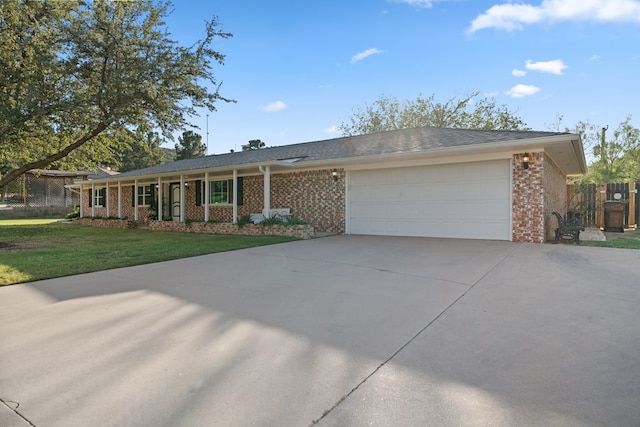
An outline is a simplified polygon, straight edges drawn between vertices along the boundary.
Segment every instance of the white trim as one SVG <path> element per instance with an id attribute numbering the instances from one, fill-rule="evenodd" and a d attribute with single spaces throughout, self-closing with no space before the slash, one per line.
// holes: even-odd
<path id="1" fill-rule="evenodd" d="M 350 203 L 351 171 L 345 171 L 345 201 L 345 234 L 351 234 L 350 231 L 351 224 L 350 223 Z"/>
<path id="2" fill-rule="evenodd" d="M 209 172 L 205 172 L 204 187 L 204 204 L 203 202 L 204 208 L 204 219 L 206 223 L 209 219 L 209 205 L 210 201 L 209 186 Z"/>
<path id="3" fill-rule="evenodd" d="M 184 175 L 180 175 L 180 217 L 179 221 L 184 223 L 185 219 L 185 180 Z"/>
<path id="4" fill-rule="evenodd" d="M 238 178 L 237 169 L 233 169 L 233 212 L 232 214 L 233 218 L 232 222 L 235 224 L 237 223 L 238 209 L 237 198 L 238 193 L 237 188 L 237 182 Z"/>
<path id="5" fill-rule="evenodd" d="M 161 221 L 163 217 L 162 207 L 163 207 L 162 199 L 163 191 L 163 185 L 162 181 L 160 177 L 158 177 L 157 186 L 158 186 L 157 203 L 157 217 L 156 219 Z"/>
<path id="6" fill-rule="evenodd" d="M 138 185 L 138 179 L 134 180 L 134 188 L 132 192 L 132 196 L 134 199 L 134 220 L 138 222 L 138 197 L 137 193 Z"/>
<path id="7" fill-rule="evenodd" d="M 79 200 L 80 204 L 80 210 L 79 215 L 80 213 L 80 218 L 83 218 L 84 216 L 83 201 L 84 203 L 83 192 L 83 187 L 81 184 L 80 186 Z"/>

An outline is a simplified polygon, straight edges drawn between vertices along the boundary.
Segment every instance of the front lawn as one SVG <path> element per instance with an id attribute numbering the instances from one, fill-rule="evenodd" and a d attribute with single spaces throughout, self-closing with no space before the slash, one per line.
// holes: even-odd
<path id="1" fill-rule="evenodd" d="M 622 233 L 605 232 L 606 241 L 585 241 L 580 243 L 586 246 L 609 247 L 613 248 L 636 249 L 640 249 L 640 229 L 626 232 Z"/>
<path id="2" fill-rule="evenodd" d="M 75 225 L 47 220 L 0 220 L 0 286 L 57 277 L 182 258 L 297 240 L 296 238 L 277 236 L 225 236 L 162 232 L 131 229 L 104 229 Z"/>

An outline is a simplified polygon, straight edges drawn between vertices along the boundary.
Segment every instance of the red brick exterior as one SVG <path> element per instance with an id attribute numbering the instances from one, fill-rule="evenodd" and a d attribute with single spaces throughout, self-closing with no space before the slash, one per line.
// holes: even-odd
<path id="1" fill-rule="evenodd" d="M 314 229 L 325 232 L 345 233 L 345 174 L 343 170 L 338 170 L 338 179 L 334 180 L 331 169 L 299 172 L 277 173 L 270 175 L 270 204 L 272 208 L 289 208 L 293 216 L 308 222 Z M 238 216 L 262 212 L 264 205 L 264 175 L 253 175 L 243 177 L 243 204 L 238 206 Z M 185 190 L 185 219 L 204 221 L 204 199 L 200 206 L 196 206 L 196 188 L 195 181 L 188 181 Z M 233 205 L 209 205 L 209 219 L 233 223 Z M 95 207 L 93 217 L 118 216 L 118 195 L 117 186 L 109 186 L 110 207 L 108 215 L 105 207 Z M 132 206 L 132 185 L 122 185 L 122 217 L 135 218 L 135 210 Z M 169 197 L 169 184 L 164 182 L 163 195 L 163 208 L 162 215 L 166 218 L 170 216 Z M 83 196 L 83 213 L 86 218 L 92 216 L 92 211 L 89 205 L 89 191 L 85 188 Z M 147 207 L 139 206 L 138 211 L 138 221 L 153 213 Z M 157 199 L 157 191 L 154 184 L 154 199 Z"/>
<path id="2" fill-rule="evenodd" d="M 551 212 L 557 211 L 564 215 L 566 208 L 566 177 L 544 152 L 530 153 L 529 169 L 524 169 L 521 154 L 514 155 L 512 165 L 512 240 L 516 242 L 525 242 L 542 243 L 553 238 L 556 226 Z"/>
<path id="3" fill-rule="evenodd" d="M 530 153 L 529 169 L 523 169 L 522 154 L 514 154 L 512 164 L 512 240 L 516 242 L 531 242 L 540 243 L 553 238 L 556 224 L 551 212 L 556 211 L 564 214 L 566 209 L 566 178 L 562 172 L 544 152 Z M 317 231 L 339 233 L 345 233 L 345 173 L 343 169 L 338 170 L 338 178 L 334 180 L 331 169 L 277 173 L 271 174 L 271 208 L 289 208 L 295 217 L 305 220 Z M 259 175 L 243 176 L 243 204 L 238 206 L 238 216 L 262 212 L 264 203 L 264 175 Z M 204 199 L 201 206 L 196 206 L 196 181 L 188 181 L 185 191 L 185 219 L 204 221 Z M 209 219 L 229 223 L 233 222 L 233 205 L 209 205 Z M 94 207 L 94 216 L 118 216 L 118 186 L 110 186 L 109 197 L 110 206 L 108 214 L 105 207 Z M 131 220 L 135 218 L 132 202 L 132 185 L 122 185 L 122 216 Z M 170 218 L 169 195 L 169 182 L 163 187 L 163 217 Z M 88 205 L 88 190 L 84 189 L 83 198 L 83 212 L 85 217 L 91 216 L 92 212 Z M 154 213 L 146 207 L 138 207 L 138 221 Z M 157 199 L 157 190 L 153 184 L 155 194 L 153 199 Z"/>

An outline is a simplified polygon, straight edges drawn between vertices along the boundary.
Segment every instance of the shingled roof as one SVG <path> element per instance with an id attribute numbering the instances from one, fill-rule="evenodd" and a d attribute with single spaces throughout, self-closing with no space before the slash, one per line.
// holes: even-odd
<path id="1" fill-rule="evenodd" d="M 358 136 L 346 137 L 239 152 L 188 159 L 162 164 L 117 175 L 117 179 L 174 173 L 183 173 L 211 169 L 233 168 L 245 165 L 262 164 L 279 161 L 290 161 L 298 166 L 311 163 L 351 160 L 375 156 L 424 152 L 450 148 L 474 147 L 498 143 L 514 143 L 515 141 L 566 135 L 567 133 L 530 131 L 478 130 L 421 127 Z"/>

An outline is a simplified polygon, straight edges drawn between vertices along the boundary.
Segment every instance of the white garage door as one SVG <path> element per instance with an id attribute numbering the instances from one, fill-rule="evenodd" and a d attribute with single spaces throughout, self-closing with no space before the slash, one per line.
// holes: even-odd
<path id="1" fill-rule="evenodd" d="M 460 238 L 510 240 L 510 164 L 508 160 L 357 171 L 351 171 L 348 201 L 349 214 L 348 233 L 355 234 Z"/>

